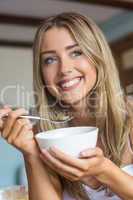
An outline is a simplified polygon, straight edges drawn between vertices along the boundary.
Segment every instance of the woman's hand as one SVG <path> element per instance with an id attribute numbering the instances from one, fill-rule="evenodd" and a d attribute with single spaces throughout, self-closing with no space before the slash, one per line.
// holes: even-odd
<path id="1" fill-rule="evenodd" d="M 7 107 L 2 108 L 4 109 L 0 109 L 0 124 L 1 136 L 10 144 L 14 146 L 22 152 L 23 154 L 28 156 L 32 155 L 36 156 L 39 155 L 39 151 L 36 143 L 34 139 L 34 135 L 32 130 L 32 126 L 31 122 L 27 119 L 18 118 L 22 115 L 26 114 L 28 112 L 24 109 L 18 109 L 14 111 L 11 108 Z M 2 118 L 7 114 L 8 114 L 8 117 L 6 119 Z"/>
<path id="2" fill-rule="evenodd" d="M 10 112 L 11 112 L 11 110 L 9 106 L 4 106 L 4 107 L 0 109 L 0 135 L 3 129 L 4 121 L 1 119 Z"/>
<path id="3" fill-rule="evenodd" d="M 40 155 L 45 164 L 62 176 L 70 180 L 71 181 L 81 181 L 88 185 L 87 182 L 90 178 L 95 177 L 98 181 L 102 182 L 102 178 L 104 178 L 104 173 L 106 168 L 106 164 L 108 160 L 104 157 L 103 152 L 100 148 L 97 147 L 93 149 L 88 149 L 80 153 L 80 154 L 79 158 L 75 158 L 71 156 L 64 153 L 58 149 L 54 147 L 48 151 L 44 149 L 42 150 L 42 154 Z"/>

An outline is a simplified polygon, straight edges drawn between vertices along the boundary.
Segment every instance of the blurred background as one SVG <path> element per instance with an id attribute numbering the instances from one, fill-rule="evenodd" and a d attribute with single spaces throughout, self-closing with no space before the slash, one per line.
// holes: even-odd
<path id="1" fill-rule="evenodd" d="M 40 23 L 46 16 L 59 13 L 65 11 L 77 11 L 93 18 L 102 29 L 109 43 L 116 60 L 122 85 L 130 96 L 133 94 L 133 0 L 76 0 L 37 0 L 0 0 L 0 104 L 8 104 L 16 107 L 20 106 L 29 109 L 34 105 L 32 87 L 32 45 L 36 30 Z M 21 153 L 7 143 L 0 137 L 0 187 L 2 187 L 19 184 L 26 184 L 24 173 L 23 159 Z"/>

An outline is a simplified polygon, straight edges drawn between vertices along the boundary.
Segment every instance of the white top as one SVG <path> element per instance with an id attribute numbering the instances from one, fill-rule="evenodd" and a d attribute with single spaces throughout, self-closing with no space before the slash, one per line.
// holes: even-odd
<path id="1" fill-rule="evenodd" d="M 113 196 L 109 196 L 107 195 L 105 190 L 103 190 L 99 191 L 91 188 L 87 186 L 85 186 L 86 192 L 87 190 L 88 196 L 89 196 L 91 200 L 123 200 L 114 194 L 111 195 Z M 129 174 L 129 175 L 133 176 L 133 164 L 129 164 L 131 165 L 128 165 L 122 168 L 122 170 Z M 69 196 L 67 192 L 65 191 L 64 190 L 63 200 L 77 200 Z"/>

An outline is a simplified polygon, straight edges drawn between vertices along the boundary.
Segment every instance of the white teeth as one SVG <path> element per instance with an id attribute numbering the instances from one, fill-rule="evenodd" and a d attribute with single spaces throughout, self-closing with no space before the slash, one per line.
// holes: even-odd
<path id="1" fill-rule="evenodd" d="M 76 78 L 68 82 L 61 84 L 62 89 L 63 88 L 67 88 L 72 86 L 80 81 L 80 78 Z"/>

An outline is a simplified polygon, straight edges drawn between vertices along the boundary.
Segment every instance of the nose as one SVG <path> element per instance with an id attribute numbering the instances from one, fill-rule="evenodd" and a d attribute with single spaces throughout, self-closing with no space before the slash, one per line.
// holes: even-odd
<path id="1" fill-rule="evenodd" d="M 73 66 L 73 62 L 71 61 L 67 58 L 62 58 L 60 61 L 60 69 L 59 70 L 61 75 L 66 75 L 72 73 L 74 67 Z"/>

